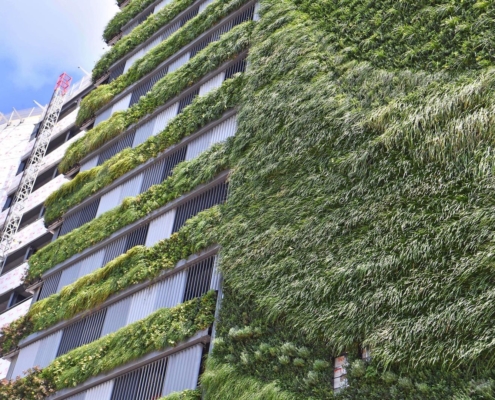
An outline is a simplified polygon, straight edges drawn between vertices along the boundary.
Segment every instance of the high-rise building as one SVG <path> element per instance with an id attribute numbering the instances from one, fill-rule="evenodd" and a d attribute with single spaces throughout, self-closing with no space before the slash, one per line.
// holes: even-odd
<path id="1" fill-rule="evenodd" d="M 493 170 L 493 138 L 495 7 L 489 2 L 326 0 L 118 0 L 121 10 L 109 23 L 102 36 L 112 47 L 96 64 L 91 75 L 69 89 L 14 240 L 7 251 L 0 279 L 3 383 L 0 399 L 142 400 L 171 399 L 408 399 L 490 399 L 495 395 L 493 364 Z M 48 111 L 37 108 L 0 117 L 1 222 L 8 221 L 19 186 Z"/>

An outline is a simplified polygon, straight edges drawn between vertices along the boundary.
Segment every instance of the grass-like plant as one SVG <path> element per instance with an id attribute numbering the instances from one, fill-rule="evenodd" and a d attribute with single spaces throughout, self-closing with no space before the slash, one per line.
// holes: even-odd
<path id="1" fill-rule="evenodd" d="M 40 250 L 30 258 L 30 267 L 27 274 L 26 281 L 31 282 L 36 280 L 45 272 L 61 262 L 108 237 L 118 230 L 138 220 L 171 201 L 192 190 L 199 185 L 211 181 L 215 176 L 228 169 L 228 161 L 224 144 L 218 144 L 191 161 L 180 163 L 174 170 L 172 175 L 161 184 L 155 185 L 137 197 L 125 199 L 121 205 L 101 215 L 97 218 L 61 237 Z"/>
<path id="2" fill-rule="evenodd" d="M 189 21 L 170 37 L 135 63 L 127 73 L 117 79 L 116 83 L 110 84 L 114 95 L 120 92 L 141 77 L 144 76 L 155 68 L 162 62 L 216 23 L 234 9 L 241 6 L 246 1 L 232 0 L 217 0 L 201 13 Z M 192 4 L 195 0 L 175 0 L 157 13 L 151 16 L 136 28 L 122 40 L 118 41 L 96 64 L 92 73 L 92 78 L 94 82 L 98 81 L 109 69 L 112 65 L 121 59 L 127 54 L 148 39 L 161 28 Z M 93 112 L 102 106 L 100 96 L 108 85 L 103 85 L 92 93 L 83 105 L 94 108 Z M 95 106 L 89 100 L 94 100 Z"/>
<path id="3" fill-rule="evenodd" d="M 109 84 L 100 86 L 83 99 L 76 120 L 76 124 L 81 124 L 93 117 L 97 111 L 106 105 L 117 95 L 134 83 L 154 70 L 163 62 L 226 16 L 243 5 L 248 0 L 218 0 L 214 3 L 209 5 L 207 9 L 189 21 L 181 28 L 134 63 L 128 71 Z M 112 63 L 119 59 L 123 54 L 119 47 L 107 54 L 111 61 L 107 61 L 107 56 L 103 57 L 102 61 L 97 64 L 93 73 L 95 79 L 105 73 Z M 140 38 L 145 35 L 140 33 L 149 26 L 147 24 L 135 34 Z M 216 48 L 218 55 L 227 49 Z M 196 59 L 196 67 L 200 65 Z M 137 41 L 133 36 L 131 40 Z M 190 80 L 194 80 L 193 74 Z"/>
<path id="4" fill-rule="evenodd" d="M 213 323 L 216 304 L 216 294 L 213 290 L 202 297 L 188 301 L 172 308 L 166 308 L 158 310 L 146 318 L 129 325 L 115 332 L 88 344 L 75 349 L 57 358 L 44 369 L 31 371 L 26 377 L 10 382 L 3 382 L 0 386 L 0 399 L 12 399 L 35 400 L 43 399 L 57 390 L 76 386 L 90 378 L 109 371 L 119 366 L 123 365 L 154 351 L 172 348 L 181 342 L 186 340 L 198 332 L 207 328 Z"/>
<path id="5" fill-rule="evenodd" d="M 66 172 L 70 169 L 85 156 L 98 148 L 103 144 L 122 133 L 127 128 L 152 112 L 158 107 L 198 81 L 207 74 L 213 71 L 226 61 L 233 59 L 240 53 L 248 47 L 251 33 L 255 22 L 249 21 L 235 27 L 221 37 L 219 41 L 212 43 L 200 52 L 187 63 L 172 73 L 168 74 L 154 85 L 150 92 L 127 110 L 113 114 L 109 120 L 103 122 L 88 132 L 82 138 L 70 145 L 59 165 L 60 172 Z"/>
<path id="6" fill-rule="evenodd" d="M 136 16 L 140 13 L 150 5 L 157 0 L 131 0 L 129 4 L 122 10 L 117 13 L 109 22 L 106 27 L 103 34 L 103 39 L 107 42 L 114 38 L 114 37 L 120 33 L 122 28 Z"/>
<path id="7" fill-rule="evenodd" d="M 221 117 L 224 112 L 237 106 L 239 102 L 243 83 L 243 75 L 237 75 L 232 79 L 226 80 L 221 87 L 203 96 L 196 97 L 191 105 L 187 106 L 182 113 L 170 121 L 166 128 L 158 134 L 147 139 L 144 143 L 133 149 L 127 149 L 119 153 L 101 165 L 80 173 L 73 179 L 51 194 L 45 202 L 45 221 L 49 224 L 60 217 L 68 210 L 78 204 L 83 200 L 108 185 L 116 179 L 150 159 L 155 157 L 172 145 L 177 143 L 185 137 L 192 134 L 205 125 Z"/>
<path id="8" fill-rule="evenodd" d="M 98 307 L 111 296 L 131 286 L 157 277 L 161 272 L 172 269 L 179 261 L 214 244 L 213 230 L 219 219 L 219 212 L 218 207 L 213 207 L 188 220 L 182 228 L 168 239 L 163 240 L 154 246 L 149 248 L 138 245 L 101 268 L 79 279 L 74 283 L 63 288 L 60 293 L 54 294 L 34 304 L 26 314 L 1 330 L 3 338 L 2 349 L 6 353 L 16 348 L 20 340 L 32 334 L 46 329 L 64 320 L 68 320 L 82 312 Z"/>

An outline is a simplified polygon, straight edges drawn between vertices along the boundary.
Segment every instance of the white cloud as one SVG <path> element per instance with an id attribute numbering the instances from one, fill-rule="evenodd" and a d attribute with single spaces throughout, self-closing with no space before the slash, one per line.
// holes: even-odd
<path id="1" fill-rule="evenodd" d="M 11 73 L 10 79 L 21 88 L 38 88 L 48 83 L 55 82 L 58 74 L 65 71 L 77 75 L 77 67 L 80 66 L 89 71 L 107 48 L 101 37 L 105 26 L 118 10 L 114 0 L 1 0 L 0 23 L 0 58 L 10 60 L 16 67 Z"/>

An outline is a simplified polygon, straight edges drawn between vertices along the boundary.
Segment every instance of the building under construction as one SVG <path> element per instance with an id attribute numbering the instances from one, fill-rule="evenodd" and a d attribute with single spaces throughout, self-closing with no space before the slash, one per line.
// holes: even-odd
<path id="1" fill-rule="evenodd" d="M 494 310 L 493 151 L 495 7 L 489 2 L 397 2 L 302 0 L 118 0 L 120 11 L 109 23 L 102 36 L 111 47 L 96 64 L 91 74 L 78 83 L 62 73 L 49 105 L 0 116 L 1 275 L 0 279 L 1 399 L 142 400 L 171 399 L 491 399 L 495 394 L 493 314 Z"/>

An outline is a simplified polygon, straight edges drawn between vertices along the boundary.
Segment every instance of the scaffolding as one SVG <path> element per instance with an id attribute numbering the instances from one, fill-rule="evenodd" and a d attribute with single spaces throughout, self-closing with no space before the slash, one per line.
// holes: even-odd
<path id="1" fill-rule="evenodd" d="M 0 241 L 0 265 L 3 265 L 8 251 L 18 230 L 24 211 L 26 201 L 31 193 L 33 189 L 37 176 L 43 165 L 43 161 L 48 147 L 53 129 L 57 122 L 66 96 L 70 87 L 72 79 L 69 75 L 63 73 L 59 78 L 44 118 L 42 123 L 39 129 L 38 134 L 26 167 L 8 213 Z"/>

